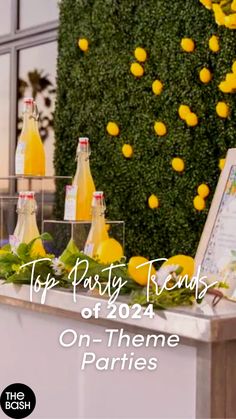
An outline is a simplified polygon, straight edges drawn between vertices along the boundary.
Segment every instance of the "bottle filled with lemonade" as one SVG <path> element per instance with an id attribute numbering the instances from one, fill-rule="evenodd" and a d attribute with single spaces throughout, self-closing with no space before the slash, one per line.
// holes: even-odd
<path id="1" fill-rule="evenodd" d="M 38 124 L 38 113 L 36 104 L 32 98 L 24 98 L 23 121 L 23 125 L 19 140 L 17 145 L 15 157 L 15 171 L 16 175 L 43 176 L 45 175 L 45 153 L 42 141 L 39 133 Z"/>
<path id="2" fill-rule="evenodd" d="M 93 258 L 96 257 L 98 248 L 101 243 L 108 239 L 108 235 L 105 222 L 105 211 L 106 207 L 105 206 L 104 195 L 102 191 L 96 191 L 93 193 L 92 206 L 92 221 L 91 226 L 85 246 L 84 251 L 85 254 Z"/>
<path id="3" fill-rule="evenodd" d="M 40 235 L 36 220 L 37 205 L 35 199 L 35 193 L 32 191 L 28 191 L 26 192 L 21 192 L 19 196 L 17 210 L 18 214 L 18 218 L 16 227 L 13 236 L 10 236 L 10 243 L 12 248 L 16 249 L 22 242 L 27 244 Z M 37 239 L 33 245 L 32 250 L 32 255 L 37 256 L 45 256 L 45 250 L 42 243 L 42 239 Z"/>
<path id="4" fill-rule="evenodd" d="M 16 211 L 18 215 L 17 219 L 17 223 L 13 234 L 12 239 L 15 237 L 17 241 L 17 239 L 19 236 L 21 229 L 23 221 L 23 211 L 25 199 L 25 192 L 19 192 L 19 195 L 17 205 L 17 209 Z"/>
<path id="5" fill-rule="evenodd" d="M 79 138 L 76 157 L 77 159 L 77 169 L 71 186 L 67 186 L 66 194 L 65 211 L 64 219 L 67 220 L 85 221 L 90 220 L 92 216 L 91 211 L 91 206 L 93 195 L 93 193 L 95 190 L 94 182 L 91 173 L 90 168 L 89 157 L 90 153 L 89 138 Z"/>

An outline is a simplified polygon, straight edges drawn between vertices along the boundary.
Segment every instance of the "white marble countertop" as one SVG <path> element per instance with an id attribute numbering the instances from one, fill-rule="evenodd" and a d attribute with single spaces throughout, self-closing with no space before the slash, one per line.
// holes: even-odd
<path id="1" fill-rule="evenodd" d="M 177 334 L 184 338 L 207 342 L 231 340 L 236 340 L 236 303 L 223 299 L 214 307 L 212 307 L 212 296 L 207 296 L 201 304 L 190 307 L 184 307 L 168 310 L 161 310 L 155 311 L 155 317 L 151 319 L 142 316 L 142 319 L 122 319 L 118 318 L 113 320 L 107 320 L 108 309 L 107 306 L 107 299 L 96 295 L 83 292 L 76 294 L 76 302 L 73 301 L 73 296 L 72 292 L 62 289 L 53 289 L 48 291 L 45 303 L 41 305 L 41 292 L 33 295 L 32 301 L 30 301 L 30 287 L 26 285 L 5 284 L 0 280 L 0 304 L 7 304 L 11 306 L 17 306 L 26 309 L 66 316 L 87 322 L 92 321 L 98 324 L 111 323 L 136 330 L 141 328 L 143 332 L 155 331 L 155 333 Z M 101 303 L 101 310 L 98 319 L 85 320 L 81 318 L 81 311 L 84 307 L 93 308 L 96 303 Z M 117 305 L 129 301 L 124 297 L 118 299 Z"/>

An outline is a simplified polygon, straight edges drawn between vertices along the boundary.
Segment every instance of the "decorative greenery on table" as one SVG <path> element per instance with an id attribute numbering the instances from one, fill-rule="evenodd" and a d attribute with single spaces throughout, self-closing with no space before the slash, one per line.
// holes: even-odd
<path id="1" fill-rule="evenodd" d="M 109 266 L 100 263 L 80 252 L 73 241 L 71 240 L 62 255 L 58 259 L 49 254 L 36 258 L 32 254 L 32 249 L 36 239 L 27 244 L 23 243 L 13 252 L 8 244 L 0 250 L 0 277 L 5 279 L 5 283 L 14 283 L 20 285 L 26 284 L 31 285 L 31 279 L 32 265 L 21 266 L 39 259 L 43 259 L 35 264 L 34 281 L 39 275 L 41 283 L 45 282 L 48 275 L 55 278 L 58 282 L 58 287 L 67 288 L 72 287 L 73 275 L 69 277 L 70 270 L 76 265 L 76 260 L 87 260 L 89 263 L 89 268 L 86 275 L 86 279 L 91 276 L 93 279 L 95 275 L 99 275 L 99 279 L 103 290 L 108 281 L 109 273 L 102 270 Z M 177 290 L 163 291 L 158 297 L 155 293 L 154 288 L 150 287 L 150 301 L 156 309 L 163 309 L 183 305 L 192 305 L 195 300 L 195 288 L 191 289 L 184 285 Z M 127 283 L 120 289 L 120 295 L 126 294 L 130 296 L 130 303 L 138 303 L 144 306 L 147 305 L 147 288 L 137 284 L 129 275 L 126 267 L 115 267 L 112 271 L 112 277 L 120 278 Z M 49 233 L 44 233 L 39 238 L 43 240 L 51 240 Z M 84 272 L 84 267 L 82 264 L 77 270 L 78 276 Z M 122 262 L 118 262 L 113 265 L 119 265 Z"/>
<path id="2" fill-rule="evenodd" d="M 87 1 L 61 0 L 60 5 L 60 14 L 57 100 L 55 124 L 56 140 L 55 166 L 57 175 L 72 175 L 75 170 L 75 154 L 78 136 L 89 136 L 92 148 L 91 165 L 97 189 L 105 191 L 109 219 L 121 219 L 126 221 L 126 256 L 140 254 L 149 258 L 166 257 L 179 253 L 194 255 L 202 230 L 220 172 L 218 165 L 220 158 L 224 158 L 228 148 L 236 146 L 236 96 L 222 93 L 218 88 L 236 57 L 236 32 L 216 25 L 212 12 L 208 12 L 198 0 L 178 0 L 171 3 L 165 0 L 95 0 Z M 144 47 L 148 54 L 147 61 L 143 64 L 144 76 L 136 79 L 130 72 L 130 64 L 135 61 L 134 51 L 137 46 Z M 208 184 L 211 192 L 204 211 L 198 212 L 193 206 L 193 199 L 201 182 Z M 198 126 L 189 128 L 178 116 L 179 104 L 188 104 L 198 117 Z M 217 101 L 226 101 L 230 107 L 230 116 L 224 119 L 215 114 Z M 180 46 L 182 37 L 193 38 L 196 49 L 191 53 L 184 52 Z M 185 161 L 185 170 L 181 174 L 171 168 L 171 159 L 177 156 Z M 163 121 L 167 127 L 167 135 L 160 137 L 155 134 L 153 127 L 155 120 Z M 204 67 L 209 68 L 213 76 L 211 83 L 203 84 L 199 79 L 199 71 Z M 109 121 L 114 121 L 120 126 L 120 134 L 116 137 L 108 135 L 105 127 Z M 220 52 L 214 53 L 209 49 L 208 42 L 212 34 L 219 37 Z M 159 78 L 165 84 L 161 95 L 153 95 L 152 82 Z M 148 197 L 153 194 L 159 198 L 160 207 L 151 210 L 148 206 Z M 122 147 L 125 142 L 133 146 L 133 156 L 128 159 L 123 156 Z M 57 197 L 57 208 L 63 214 L 64 192 L 59 187 Z M 89 47 L 87 52 L 80 51 L 77 42 L 80 37 L 88 39 Z"/>

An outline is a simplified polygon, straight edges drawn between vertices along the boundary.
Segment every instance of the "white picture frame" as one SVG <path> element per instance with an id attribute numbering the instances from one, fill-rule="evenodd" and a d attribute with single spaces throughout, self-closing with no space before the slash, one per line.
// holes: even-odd
<path id="1" fill-rule="evenodd" d="M 226 282 L 229 287 L 224 293 L 230 299 L 236 300 L 236 270 L 233 274 L 232 269 L 235 259 L 235 270 L 236 268 L 236 252 L 234 258 L 234 251 L 236 251 L 236 148 L 228 150 L 225 165 L 221 173 L 212 202 L 204 228 L 200 240 L 195 258 L 195 272 L 200 268 L 201 275 L 205 275 L 209 282 L 217 281 Z"/>

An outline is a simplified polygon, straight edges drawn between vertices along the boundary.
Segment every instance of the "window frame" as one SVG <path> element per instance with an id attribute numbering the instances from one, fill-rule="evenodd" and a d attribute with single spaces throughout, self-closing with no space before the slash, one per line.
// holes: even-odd
<path id="1" fill-rule="evenodd" d="M 14 157 L 17 138 L 17 126 L 18 104 L 18 85 L 19 63 L 19 54 L 20 50 L 56 41 L 57 41 L 59 23 L 59 19 L 24 29 L 19 29 L 20 0 L 11 0 L 11 22 L 10 31 L 8 34 L 0 36 L 0 55 L 6 54 L 10 54 L 10 72 L 9 79 L 10 99 L 9 132 L 9 175 L 14 175 L 14 163 L 15 157 Z M 11 182 L 9 193 L 14 195 L 15 191 L 15 185 Z"/>

